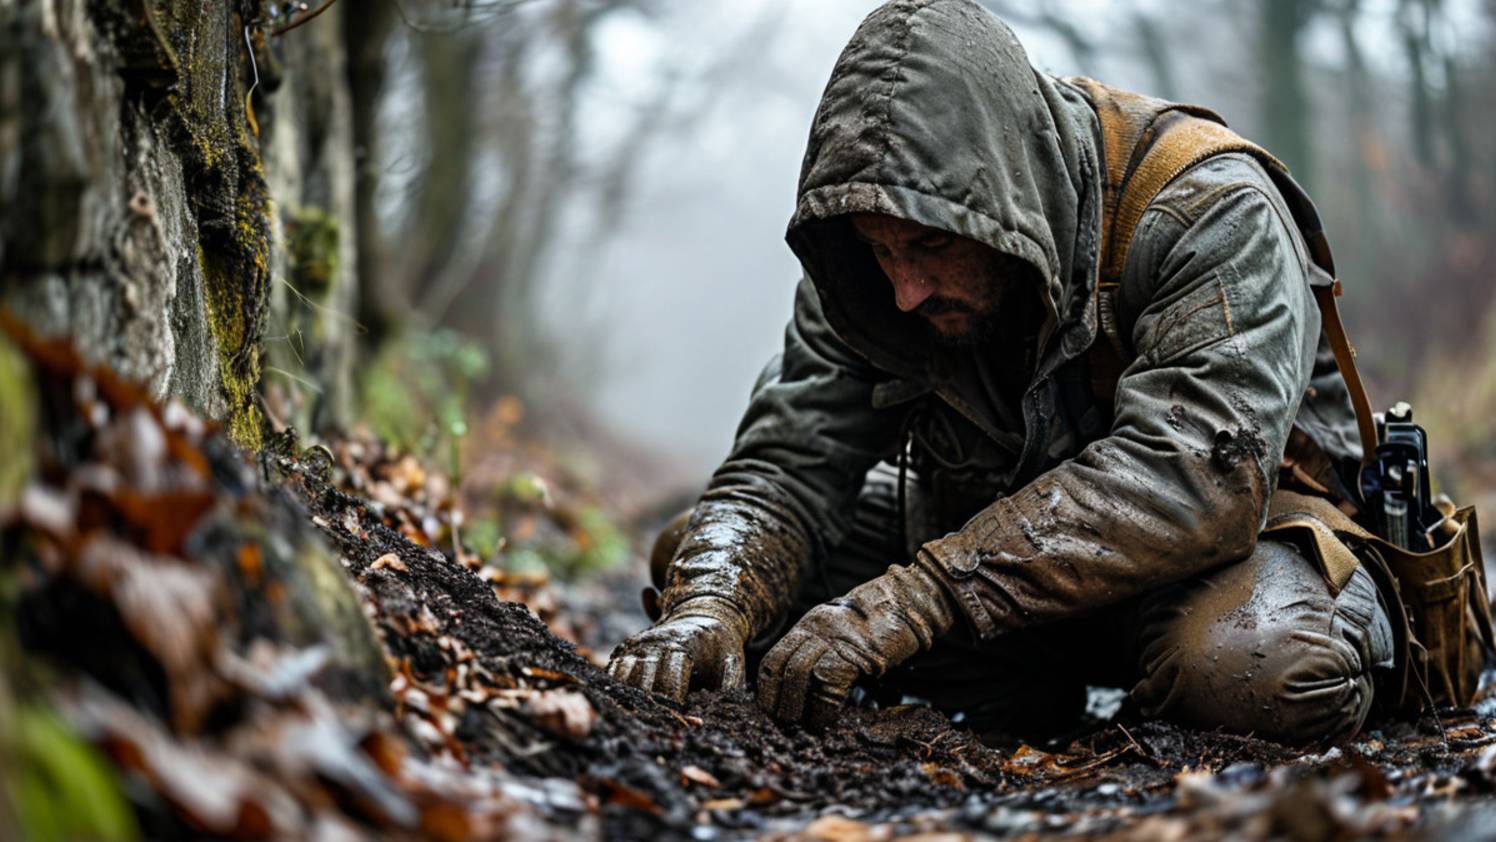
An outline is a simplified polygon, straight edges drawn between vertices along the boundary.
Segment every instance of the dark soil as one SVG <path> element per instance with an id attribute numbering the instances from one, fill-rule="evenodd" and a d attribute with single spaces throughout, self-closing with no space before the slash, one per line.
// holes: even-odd
<path id="1" fill-rule="evenodd" d="M 589 732 L 580 738 L 559 737 L 518 709 L 468 708 L 457 735 L 462 753 L 473 761 L 490 761 L 527 774 L 580 779 L 603 803 L 609 835 L 633 837 L 666 829 L 687 834 L 703 814 L 727 827 L 755 827 L 769 816 L 798 814 L 834 803 L 865 811 L 890 810 L 915 802 L 930 806 L 958 804 L 972 788 L 989 789 L 1004 782 L 1003 756 L 949 726 L 945 718 L 923 707 L 853 712 L 833 729 L 818 735 L 774 724 L 744 695 L 697 694 L 684 709 L 617 682 L 554 635 L 523 605 L 498 601 L 491 586 L 472 571 L 427 548 L 417 546 L 376 518 L 362 501 L 293 471 L 310 509 L 374 604 L 374 616 L 390 655 L 426 694 L 450 699 L 469 687 L 458 686 L 451 640 L 459 641 L 494 680 L 481 679 L 485 686 L 575 690 L 587 698 L 597 717 Z M 399 566 L 375 562 L 392 554 L 402 562 Z M 687 766 L 707 773 L 694 782 Z"/>
<path id="2" fill-rule="evenodd" d="M 1103 723 L 1061 748 L 1000 750 L 988 747 L 929 708 L 854 709 L 823 734 L 777 725 L 744 694 L 696 693 L 684 709 L 617 682 L 554 635 L 525 607 L 500 601 L 480 576 L 433 550 L 416 546 L 375 518 L 361 501 L 292 471 L 309 507 L 374 603 L 374 614 L 389 652 L 419 686 L 438 696 L 458 694 L 450 640 L 459 640 L 494 677 L 527 688 L 568 689 L 584 695 L 597 717 L 585 735 L 563 734 L 521 708 L 470 708 L 454 736 L 465 756 L 534 776 L 574 778 L 599 799 L 608 838 L 757 834 L 801 827 L 817 814 L 854 816 L 863 830 L 885 823 L 903 831 L 934 827 L 1001 835 L 1045 831 L 1119 835 L 1170 830 L 1213 836 L 1236 832 L 1247 837 L 1402 836 L 1419 827 L 1424 805 L 1454 799 L 1486 800 L 1492 789 L 1496 724 L 1489 712 L 1443 711 L 1443 734 L 1433 719 L 1375 730 L 1354 745 L 1309 753 L 1250 737 L 1194 732 L 1157 722 Z M 390 553 L 400 558 L 401 566 L 374 563 Z"/>
<path id="3" fill-rule="evenodd" d="M 684 708 L 617 683 L 521 604 L 500 599 L 502 574 L 455 550 L 452 556 L 410 540 L 409 521 L 335 486 L 326 448 L 267 450 L 253 467 L 198 423 L 166 411 L 57 349 L 35 350 L 46 441 L 27 501 L 0 529 L 0 545 L 20 590 L 20 644 L 49 657 L 62 704 L 131 781 L 133 802 L 150 837 L 320 838 L 333 830 L 398 838 L 730 838 L 752 836 L 861 840 L 936 829 L 999 838 L 1057 833 L 1116 839 L 1324 839 L 1491 836 L 1496 827 L 1496 700 L 1370 731 L 1351 744 L 1305 752 L 1251 738 L 1189 731 L 1157 722 L 1095 721 L 1062 744 L 993 749 L 929 708 L 852 709 L 828 730 L 816 733 L 771 722 L 745 694 L 696 694 Z M 351 574 L 358 594 L 349 594 L 337 570 Z"/>

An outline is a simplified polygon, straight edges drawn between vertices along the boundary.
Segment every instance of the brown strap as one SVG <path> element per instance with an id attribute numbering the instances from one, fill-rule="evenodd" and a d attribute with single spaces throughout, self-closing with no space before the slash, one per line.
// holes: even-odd
<path id="1" fill-rule="evenodd" d="M 1229 152 L 1249 153 L 1265 166 L 1287 172 L 1286 166 L 1265 150 L 1234 133 L 1216 113 L 1203 108 L 1181 105 L 1117 89 L 1084 77 L 1070 77 L 1066 80 L 1081 89 L 1091 102 L 1101 124 L 1103 155 L 1106 167 L 1102 221 L 1102 251 L 1098 289 L 1099 325 L 1118 354 L 1126 358 L 1115 316 L 1112 297 L 1122 275 L 1133 234 L 1147 208 L 1170 181 L 1188 169 L 1212 156 Z M 1373 455 L 1377 442 L 1375 427 L 1364 385 L 1355 364 L 1355 352 L 1347 338 L 1335 298 L 1342 294 L 1339 280 L 1325 285 L 1310 284 L 1320 309 L 1322 331 L 1326 334 L 1353 404 L 1362 445 L 1363 461 Z M 1323 242 L 1312 244 L 1323 250 Z"/>
<path id="2" fill-rule="evenodd" d="M 1356 418 L 1362 445 L 1363 463 L 1372 457 L 1378 442 L 1376 430 L 1367 394 L 1355 363 L 1356 352 L 1349 342 L 1340 316 L 1336 299 L 1343 292 L 1339 279 L 1328 285 L 1311 285 L 1320 311 L 1322 329 L 1329 341 L 1337 364 L 1351 399 Z"/>
<path id="3" fill-rule="evenodd" d="M 1115 273 L 1107 279 L 1119 283 L 1133 235 L 1146 209 L 1169 182 L 1193 166 L 1213 156 L 1230 152 L 1244 152 L 1273 163 L 1277 160 L 1256 145 L 1242 138 L 1222 124 L 1180 113 L 1172 113 L 1161 116 L 1156 141 L 1128 178 L 1116 210 L 1112 234 L 1111 264 L 1106 271 Z"/>
<path id="4" fill-rule="evenodd" d="M 1102 155 L 1106 166 L 1102 221 L 1101 287 L 1113 287 L 1120 281 L 1133 234 L 1147 207 L 1171 180 L 1201 161 L 1218 154 L 1235 151 L 1251 153 L 1269 166 L 1287 169 L 1269 153 L 1229 129 L 1219 115 L 1204 107 L 1175 103 L 1107 86 L 1093 79 L 1076 76 L 1065 80 L 1084 91 L 1098 116 L 1102 135 Z"/>
<path id="5" fill-rule="evenodd" d="M 1339 533 L 1349 534 L 1365 540 L 1373 538 L 1372 534 L 1356 523 L 1331 501 L 1322 497 L 1302 494 L 1280 488 L 1270 498 L 1268 516 L 1264 534 L 1288 529 L 1305 529 L 1311 539 L 1313 548 L 1326 577 L 1337 590 L 1342 589 L 1361 561 L 1340 538 Z"/>

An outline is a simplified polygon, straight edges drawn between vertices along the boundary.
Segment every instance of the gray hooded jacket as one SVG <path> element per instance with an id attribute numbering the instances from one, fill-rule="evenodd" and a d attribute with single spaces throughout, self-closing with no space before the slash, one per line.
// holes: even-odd
<path id="1" fill-rule="evenodd" d="M 836 63 L 812 126 L 787 239 L 805 268 L 783 350 L 756 387 L 729 457 L 712 477 L 669 572 L 665 609 L 705 596 L 730 599 L 763 631 L 785 609 L 802 574 L 842 539 L 866 472 L 881 460 L 910 460 L 911 546 L 947 586 L 978 637 L 1080 614 L 1247 556 L 1255 543 L 1292 429 L 1337 465 L 1360 457 L 1350 404 L 1326 347 L 1309 284 L 1313 267 L 1299 229 L 1313 207 L 1289 180 L 1276 181 L 1247 154 L 1209 158 L 1173 181 L 1148 208 L 1133 238 L 1116 303 L 1119 326 L 1132 355 L 1111 402 L 1091 394 L 1086 352 L 1098 339 L 1096 295 L 1102 164 L 1098 118 L 1080 89 L 1034 70 L 1011 30 L 971 0 L 894 0 L 868 16 Z M 901 313 L 869 249 L 852 236 L 846 213 L 885 213 L 968 237 L 1025 261 L 1027 304 L 1014 304 L 994 338 L 976 348 L 950 349 L 931 342 L 913 314 Z"/>

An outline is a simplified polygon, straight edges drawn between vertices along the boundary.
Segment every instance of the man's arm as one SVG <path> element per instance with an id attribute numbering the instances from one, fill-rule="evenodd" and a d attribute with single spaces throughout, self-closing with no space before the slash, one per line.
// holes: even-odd
<path id="1" fill-rule="evenodd" d="M 772 365 L 755 389 L 727 460 L 719 467 L 694 511 L 684 538 L 668 571 L 660 624 L 623 643 L 610 665 L 614 675 L 642 687 L 681 699 L 693 685 L 722 686 L 739 682 L 742 645 L 771 625 L 788 606 L 807 565 L 846 535 L 854 500 L 870 467 L 896 451 L 903 408 L 874 408 L 871 394 L 878 381 L 886 378 L 842 342 L 827 325 L 811 281 L 802 278 L 777 369 Z"/>
<path id="2" fill-rule="evenodd" d="M 810 612 L 766 656 L 760 669 L 759 702 L 781 719 L 823 722 L 831 718 L 858 677 L 877 676 L 928 647 L 963 615 L 980 639 L 989 639 L 1009 630 L 1077 615 L 1247 556 L 1255 545 L 1281 454 L 1311 371 L 1320 321 L 1308 284 L 1306 256 L 1260 167 L 1223 156 L 1164 192 L 1139 229 L 1130 262 L 1139 264 L 1123 286 L 1122 313 L 1137 313 L 1131 336 L 1138 355 L 1119 381 L 1113 426 L 1108 436 L 976 515 L 961 530 L 926 544 L 915 559 Z"/>
<path id="3" fill-rule="evenodd" d="M 826 324 L 816 292 L 808 279 L 801 279 L 777 372 L 772 365 L 756 388 L 738 430 L 731 453 L 714 474 L 693 515 L 671 568 L 662 600 L 666 610 L 701 595 L 732 595 L 749 617 L 754 635 L 768 627 L 786 607 L 806 565 L 843 539 L 848 529 L 852 503 L 872 465 L 895 452 L 902 409 L 874 409 L 871 393 L 882 375 L 843 343 Z"/>
<path id="4" fill-rule="evenodd" d="M 956 533 L 926 544 L 921 554 L 951 591 L 979 637 L 988 638 L 1007 630 L 1064 618 L 1130 597 L 1248 555 L 1255 545 L 1284 446 L 1311 373 L 1319 326 L 1301 243 L 1260 167 L 1230 155 L 1205 164 L 1205 175 L 1165 191 L 1138 230 L 1135 276 L 1125 280 L 1119 309 L 1137 314 L 1131 334 L 1137 357 L 1119 380 L 1112 431 L 1078 455 L 982 511 Z"/>

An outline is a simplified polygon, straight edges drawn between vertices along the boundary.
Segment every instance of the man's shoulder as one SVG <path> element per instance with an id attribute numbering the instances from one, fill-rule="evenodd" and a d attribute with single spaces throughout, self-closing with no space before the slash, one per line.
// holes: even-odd
<path id="1" fill-rule="evenodd" d="M 1250 152 L 1224 152 L 1196 164 L 1171 181 L 1148 206 L 1134 234 L 1122 280 L 1121 311 L 1135 313 L 1152 298 L 1169 262 L 1191 254 L 1193 265 L 1210 266 L 1231 262 L 1240 264 L 1247 254 L 1259 254 L 1265 238 L 1279 240 L 1279 246 L 1293 255 L 1291 260 L 1307 270 L 1308 250 L 1287 203 L 1267 170 Z M 1284 278 L 1261 279 L 1277 285 Z"/>
<path id="2" fill-rule="evenodd" d="M 1150 203 L 1145 214 L 1163 214 L 1173 218 L 1184 228 L 1192 227 L 1218 202 L 1245 191 L 1254 191 L 1261 194 L 1281 213 L 1288 217 L 1288 209 L 1273 180 L 1261 162 L 1248 152 L 1233 151 L 1214 155 L 1194 165 L 1169 182 Z"/>

